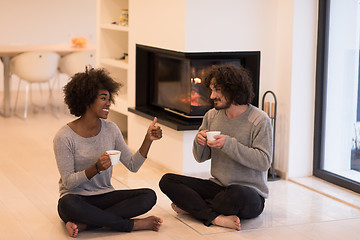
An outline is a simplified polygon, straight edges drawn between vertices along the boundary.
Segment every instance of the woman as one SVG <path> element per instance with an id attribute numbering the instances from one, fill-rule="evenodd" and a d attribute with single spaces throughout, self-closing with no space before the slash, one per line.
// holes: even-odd
<path id="1" fill-rule="evenodd" d="M 121 151 L 120 161 L 132 172 L 137 172 L 145 160 L 153 140 L 159 140 L 162 136 L 162 130 L 156 125 L 157 118 L 150 124 L 142 144 L 138 151 L 134 155 L 128 148 L 119 129 L 114 123 L 106 121 L 109 113 L 109 107 L 114 101 L 113 97 L 120 88 L 120 84 L 116 82 L 102 69 L 90 69 L 85 72 L 75 74 L 69 83 L 64 87 L 65 101 L 71 113 L 78 118 L 64 126 L 59 130 L 54 139 L 54 151 L 59 171 L 61 177 L 59 183 L 60 198 L 58 202 L 58 212 L 60 217 L 65 223 L 69 236 L 76 237 L 79 231 L 104 227 L 123 232 L 128 232 L 136 230 L 151 230 L 158 231 L 163 220 L 156 216 L 134 219 L 133 218 L 149 211 L 156 204 L 156 193 L 150 189 L 116 190 L 111 184 L 112 166 L 107 150 L 117 150 Z"/>

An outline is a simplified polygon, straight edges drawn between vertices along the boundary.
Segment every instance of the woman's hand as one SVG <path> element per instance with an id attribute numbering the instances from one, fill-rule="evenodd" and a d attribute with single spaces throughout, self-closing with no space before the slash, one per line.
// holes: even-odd
<path id="1" fill-rule="evenodd" d="M 158 140 L 162 138 L 162 128 L 161 130 L 160 126 L 156 126 L 157 120 L 157 119 L 155 116 L 154 119 L 152 123 L 150 125 L 147 131 L 147 138 L 152 141 L 154 140 Z"/>
<path id="2" fill-rule="evenodd" d="M 156 126 L 157 120 L 157 119 L 155 116 L 153 121 L 148 128 L 145 138 L 140 148 L 139 149 L 140 154 L 145 158 L 147 158 L 147 155 L 153 140 L 158 140 L 162 138 L 162 131 L 160 127 L 158 126 Z"/>
<path id="3" fill-rule="evenodd" d="M 89 180 L 96 175 L 103 171 L 107 169 L 111 166 L 111 161 L 108 153 L 105 152 L 102 156 L 100 156 L 96 163 L 91 165 L 91 166 L 86 169 L 85 172 L 86 175 Z"/>
<path id="4" fill-rule="evenodd" d="M 108 169 L 111 165 L 111 161 L 108 153 L 105 152 L 102 156 L 101 155 L 96 163 L 97 170 L 100 172 L 101 171 Z"/>

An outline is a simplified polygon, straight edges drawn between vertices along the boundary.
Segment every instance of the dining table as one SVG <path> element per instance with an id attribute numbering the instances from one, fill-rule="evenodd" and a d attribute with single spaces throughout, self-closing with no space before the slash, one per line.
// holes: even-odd
<path id="1" fill-rule="evenodd" d="M 96 48 L 95 45 L 89 44 L 85 46 L 80 47 L 78 46 L 74 46 L 70 44 L 50 44 L 28 45 L 18 45 L 6 44 L 4 45 L 0 44 L 0 57 L 2 61 L 3 65 L 3 97 L 2 110 L 0 110 L 0 115 L 4 117 L 11 117 L 11 89 L 10 82 L 11 78 L 10 67 L 10 62 L 11 58 L 19 54 L 24 52 L 39 51 L 46 51 L 55 52 L 62 56 L 66 55 L 73 52 L 86 51 L 95 51 Z"/>

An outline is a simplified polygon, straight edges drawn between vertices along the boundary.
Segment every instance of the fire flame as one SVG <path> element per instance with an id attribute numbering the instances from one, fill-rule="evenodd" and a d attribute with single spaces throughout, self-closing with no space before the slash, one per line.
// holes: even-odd
<path id="1" fill-rule="evenodd" d="M 196 78 L 191 78 L 191 82 L 194 84 L 197 84 L 202 82 L 203 81 L 199 78 L 195 77 Z"/>
<path id="2" fill-rule="evenodd" d="M 189 95 L 187 98 L 183 98 L 180 100 L 184 103 L 189 103 L 190 101 L 190 105 L 193 106 L 201 106 L 201 104 L 197 101 L 201 98 L 201 94 L 200 96 L 197 92 L 194 91 L 191 91 L 190 97 Z"/>

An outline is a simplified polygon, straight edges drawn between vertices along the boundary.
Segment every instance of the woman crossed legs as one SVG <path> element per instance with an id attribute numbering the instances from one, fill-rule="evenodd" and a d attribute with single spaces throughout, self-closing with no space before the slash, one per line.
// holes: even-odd
<path id="1" fill-rule="evenodd" d="M 118 190 L 104 194 L 89 196 L 84 196 L 73 194 L 69 194 L 59 199 L 58 206 L 58 211 L 61 218 L 65 223 L 70 236 L 76 237 L 79 230 L 94 229 L 104 227 L 123 232 L 130 232 L 134 230 L 151 230 L 158 231 L 162 221 L 160 218 L 153 216 L 141 219 L 132 219 L 132 218 L 143 214 L 149 211 L 156 203 L 156 195 L 154 191 L 150 189 L 136 189 L 132 190 Z"/>

